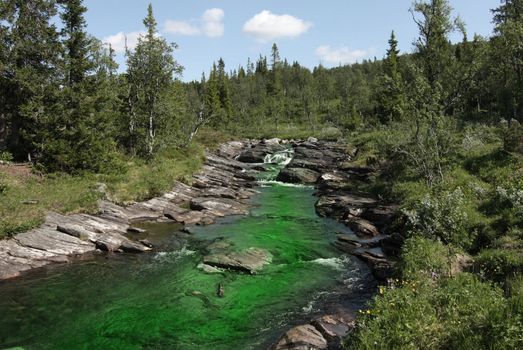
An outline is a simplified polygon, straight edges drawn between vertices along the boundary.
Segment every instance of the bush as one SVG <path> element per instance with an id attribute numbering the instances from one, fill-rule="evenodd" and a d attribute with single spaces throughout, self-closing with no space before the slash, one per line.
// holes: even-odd
<path id="1" fill-rule="evenodd" d="M 523 127 L 517 120 L 513 119 L 509 122 L 504 121 L 502 124 L 503 136 L 503 148 L 506 152 L 523 154 Z"/>
<path id="2" fill-rule="evenodd" d="M 6 162 L 10 162 L 14 159 L 12 154 L 10 152 L 4 151 L 2 152 L 0 152 L 0 161 Z"/>
<path id="3" fill-rule="evenodd" d="M 449 270 L 449 249 L 440 242 L 427 239 L 420 237 L 413 237 L 406 240 L 402 248 L 401 263 L 401 267 L 402 275 L 405 280 L 419 280 L 425 277 L 430 277 L 434 274 L 439 275 L 446 275 Z"/>
<path id="4" fill-rule="evenodd" d="M 523 251 L 520 249 L 488 249 L 482 251 L 476 258 L 475 269 L 484 276 L 494 281 L 502 283 L 509 277 L 513 277 L 523 272 Z"/>
<path id="5" fill-rule="evenodd" d="M 405 282 L 397 288 L 381 289 L 381 295 L 376 297 L 371 304 L 371 309 L 359 318 L 358 326 L 355 332 L 346 342 L 347 348 L 352 349 L 509 349 L 521 342 L 522 329 L 514 328 L 517 317 L 507 317 L 511 311 L 510 304 L 503 296 L 502 290 L 481 281 L 473 275 L 464 273 L 455 277 L 434 282 L 426 280 L 419 282 Z M 493 336 L 492 331 L 503 331 L 503 337 Z"/>
<path id="6" fill-rule="evenodd" d="M 407 229 L 410 235 L 414 236 L 418 235 L 432 239 L 439 240 L 446 244 L 451 244 L 464 249 L 470 248 L 473 240 L 473 234 L 469 231 L 470 227 L 464 201 L 464 195 L 459 187 L 455 191 L 434 196 L 427 195 L 424 199 L 419 202 L 415 203 L 411 209 L 403 210 L 407 220 Z"/>

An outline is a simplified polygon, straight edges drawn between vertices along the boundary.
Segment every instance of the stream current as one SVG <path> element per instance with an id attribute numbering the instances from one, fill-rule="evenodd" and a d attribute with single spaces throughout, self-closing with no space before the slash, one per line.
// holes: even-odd
<path id="1" fill-rule="evenodd" d="M 155 244 L 155 253 L 138 255 L 118 254 L 89 256 L 69 264 L 52 266 L 33 271 L 15 280 L 0 282 L 0 349 L 214 349 L 267 349 L 280 335 L 293 326 L 308 322 L 315 317 L 344 310 L 354 311 L 363 307 L 372 294 L 373 280 L 367 267 L 356 258 L 342 254 L 334 247 L 335 233 L 349 230 L 332 220 L 318 217 L 314 209 L 313 187 L 280 184 L 273 180 L 280 169 L 290 160 L 291 154 L 286 151 L 266 157 L 266 171 L 260 176 L 258 189 L 260 193 L 251 199 L 253 206 L 249 215 L 221 219 L 215 225 L 190 227 L 190 236 L 181 232 L 181 226 L 174 224 L 143 224 L 148 233 L 142 236 Z M 272 263 L 255 275 L 226 271 L 216 274 L 209 274 L 197 268 L 209 244 L 217 241 L 229 244 L 234 251 L 254 247 L 266 249 L 273 255 Z M 220 283 L 225 291 L 222 298 L 216 294 Z"/>

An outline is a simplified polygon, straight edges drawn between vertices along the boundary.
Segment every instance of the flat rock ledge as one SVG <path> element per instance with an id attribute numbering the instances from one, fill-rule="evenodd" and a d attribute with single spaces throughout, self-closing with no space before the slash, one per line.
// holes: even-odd
<path id="1" fill-rule="evenodd" d="M 233 270 L 245 272 L 251 274 L 255 274 L 264 268 L 264 266 L 270 264 L 272 261 L 272 255 L 267 250 L 259 248 L 250 248 L 239 252 L 233 252 L 215 253 L 208 255 L 203 258 L 203 268 L 205 272 L 210 270 L 204 266 L 208 266 L 216 268 Z"/>
<path id="2" fill-rule="evenodd" d="M 10 239 L 0 241 L 0 280 L 14 278 L 26 271 L 54 263 L 64 263 L 77 256 L 98 251 L 133 253 L 145 252 L 152 249 L 150 242 L 131 239 L 133 233 L 140 233 L 144 231 L 132 226 L 137 222 L 174 222 L 186 225 L 201 225 L 212 224 L 218 217 L 247 214 L 249 209 L 249 198 L 258 192 L 254 190 L 257 171 L 254 166 L 235 160 L 245 150 L 258 150 L 264 154 L 281 147 L 280 142 L 263 142 L 246 140 L 230 142 L 221 145 L 216 153 L 207 153 L 205 162 L 201 171 L 193 176 L 191 186 L 179 182 L 175 183 L 171 191 L 159 197 L 124 207 L 107 201 L 99 201 L 99 214 L 93 215 L 84 214 L 64 215 L 49 212 L 44 223 L 41 227 L 17 235 Z M 255 271 L 258 265 L 248 265 L 247 270 Z"/>

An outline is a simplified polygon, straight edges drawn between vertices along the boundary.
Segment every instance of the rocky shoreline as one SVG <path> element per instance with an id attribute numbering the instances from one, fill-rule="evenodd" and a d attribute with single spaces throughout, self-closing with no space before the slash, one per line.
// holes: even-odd
<path id="1" fill-rule="evenodd" d="M 318 199 L 315 209 L 318 215 L 334 219 L 349 227 L 352 233 L 337 233 L 336 247 L 344 252 L 358 257 L 369 265 L 377 281 L 385 281 L 392 271 L 394 262 L 388 257 L 397 253 L 401 245 L 401 239 L 389 234 L 388 229 L 395 216 L 397 206 L 385 203 L 367 194 L 352 191 L 355 183 L 361 181 L 371 181 L 372 169 L 354 167 L 351 162 L 354 155 L 347 152 L 346 145 L 334 142 L 324 142 L 311 138 L 306 141 L 294 141 L 288 142 L 277 139 L 261 141 L 239 141 L 224 143 L 215 153 L 206 153 L 206 160 L 201 171 L 193 176 L 191 186 L 178 182 L 173 187 L 171 191 L 159 197 L 125 207 L 101 200 L 99 213 L 95 215 L 82 214 L 64 215 L 49 213 L 45 222 L 41 227 L 0 242 L 0 280 L 14 278 L 27 271 L 54 263 L 64 263 L 84 254 L 99 252 L 140 253 L 154 249 L 149 241 L 133 239 L 132 233 L 144 233 L 136 224 L 142 222 L 171 222 L 187 225 L 206 225 L 214 223 L 217 218 L 233 215 L 246 215 L 249 211 L 251 197 L 256 194 L 256 175 L 264 169 L 260 165 L 267 156 L 292 147 L 294 156 L 277 177 L 277 181 L 315 186 Z M 271 349 L 339 349 L 341 341 L 355 326 L 355 316 L 349 312 L 341 311 L 337 314 L 320 317 L 307 324 L 295 327 L 281 337 Z M 230 252 L 217 246 L 203 261 L 200 267 L 205 271 L 214 271 L 222 268 L 254 273 L 271 261 L 270 253 L 256 248 L 242 252 Z"/>
<path id="2" fill-rule="evenodd" d="M 84 214 L 64 215 L 48 213 L 44 224 L 33 230 L 18 234 L 11 238 L 0 241 L 0 281 L 17 277 L 27 271 L 55 263 L 66 263 L 82 255 L 101 251 L 123 253 L 139 253 L 151 250 L 153 246 L 146 240 L 134 240 L 129 233 L 140 233 L 144 231 L 134 226 L 141 222 L 173 222 L 185 225 L 204 225 L 213 223 L 216 218 L 232 215 L 243 215 L 248 213 L 250 197 L 258 192 L 254 189 L 256 180 L 255 176 L 260 169 L 250 164 L 240 162 L 232 159 L 253 145 L 250 141 L 232 142 L 222 145 L 217 152 L 206 154 L 206 160 L 200 172 L 194 175 L 191 187 L 178 181 L 173 187 L 171 191 L 159 197 L 125 207 L 106 201 L 99 201 L 99 214 L 93 215 Z"/>
<path id="3" fill-rule="evenodd" d="M 394 219 L 398 209 L 397 205 L 386 203 L 368 194 L 353 191 L 355 183 L 372 181 L 373 169 L 352 166 L 351 161 L 355 154 L 349 154 L 345 145 L 331 142 L 319 142 L 313 138 L 305 142 L 293 143 L 294 156 L 290 163 L 279 173 L 278 180 L 285 182 L 314 185 L 317 189 L 315 195 L 319 197 L 316 206 L 316 211 L 320 216 L 332 218 L 342 223 L 352 230 L 352 234 L 338 233 L 336 245 L 341 251 L 358 257 L 368 264 L 376 280 L 383 283 L 391 276 L 394 266 L 394 257 L 401 247 L 401 236 L 390 234 L 389 227 Z M 355 315 L 343 311 L 334 315 L 327 315 L 313 320 L 309 323 L 295 327 L 288 331 L 271 348 L 272 350 L 295 349 L 341 349 L 341 341 L 355 328 Z"/>

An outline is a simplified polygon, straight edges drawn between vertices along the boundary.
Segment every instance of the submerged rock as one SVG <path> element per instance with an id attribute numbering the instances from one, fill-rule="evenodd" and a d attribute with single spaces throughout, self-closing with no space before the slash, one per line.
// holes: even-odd
<path id="1" fill-rule="evenodd" d="M 267 250 L 259 248 L 250 248 L 240 252 L 216 253 L 211 254 L 204 257 L 203 262 L 204 264 L 219 268 L 222 268 L 246 272 L 251 274 L 255 274 L 272 261 L 272 255 Z"/>

